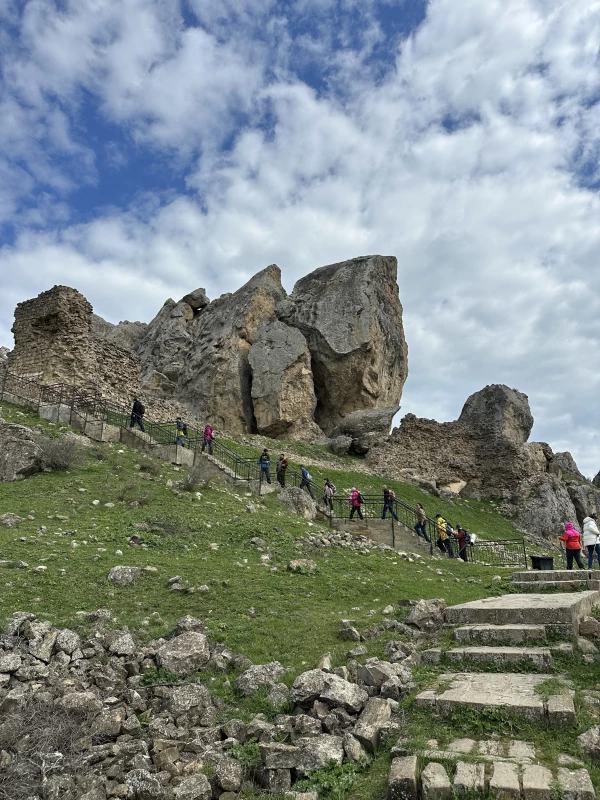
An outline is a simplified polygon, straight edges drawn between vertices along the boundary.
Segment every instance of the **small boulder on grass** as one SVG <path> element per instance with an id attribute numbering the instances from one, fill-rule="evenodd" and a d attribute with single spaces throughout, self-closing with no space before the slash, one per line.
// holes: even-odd
<path id="1" fill-rule="evenodd" d="M 594 726 L 576 738 L 580 747 L 584 754 L 596 762 L 600 764 L 600 725 Z"/>
<path id="2" fill-rule="evenodd" d="M 127 585 L 136 581 L 140 576 L 142 572 L 141 568 L 128 566 L 114 566 L 107 575 L 107 579 L 117 585 Z"/>
<path id="3" fill-rule="evenodd" d="M 313 560 L 307 559 L 296 559 L 289 562 L 287 567 L 288 571 L 298 574 L 309 575 L 314 575 L 317 571 L 317 564 Z"/>
<path id="4" fill-rule="evenodd" d="M 17 527 L 23 520 L 23 518 L 15 514 L 9 512 L 1 515 L 0 518 L 0 522 L 5 526 L 9 528 Z"/>
<path id="5" fill-rule="evenodd" d="M 273 687 L 285 673 L 284 667 L 279 662 L 275 661 L 262 665 L 255 665 L 250 667 L 239 676 L 235 682 L 235 686 L 236 690 L 247 696 L 253 694 L 260 688 L 264 686 Z"/>

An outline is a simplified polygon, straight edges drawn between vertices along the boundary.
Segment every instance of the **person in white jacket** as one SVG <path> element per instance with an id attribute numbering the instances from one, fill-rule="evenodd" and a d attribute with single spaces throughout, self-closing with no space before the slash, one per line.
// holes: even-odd
<path id="1" fill-rule="evenodd" d="M 600 568 L 600 532 L 597 525 L 597 515 L 592 513 L 583 520 L 583 546 L 587 547 L 588 555 L 588 563 L 587 568 L 592 570 L 593 564 L 595 554 Z"/>

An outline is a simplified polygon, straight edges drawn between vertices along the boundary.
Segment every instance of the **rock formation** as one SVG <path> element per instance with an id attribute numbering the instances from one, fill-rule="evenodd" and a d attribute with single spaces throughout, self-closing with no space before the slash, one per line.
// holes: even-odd
<path id="1" fill-rule="evenodd" d="M 115 326 L 92 313 L 91 304 L 76 290 L 59 286 L 17 306 L 14 329 L 15 347 L 8 357 L 8 368 L 17 374 L 33 376 L 43 383 L 67 383 L 129 403 L 133 394 L 144 394 L 147 407 L 168 403 L 183 404 L 192 418 L 209 420 L 216 428 L 232 433 L 257 432 L 276 437 L 315 439 L 339 424 L 352 412 L 381 409 L 381 413 L 362 419 L 359 434 L 352 434 L 354 452 L 366 452 L 375 436 L 387 434 L 407 375 L 407 352 L 396 280 L 397 263 L 394 257 L 368 256 L 321 268 L 297 282 L 290 298 L 282 287 L 280 269 L 273 264 L 252 277 L 241 289 L 210 302 L 203 288 L 195 289 L 177 302 L 169 298 L 150 324 L 124 321 Z M 372 420 L 374 427 L 367 430 L 365 423 Z M 347 426 L 359 424 L 354 417 Z"/>
<path id="2" fill-rule="evenodd" d="M 281 319 L 301 330 L 307 340 L 311 354 L 317 405 L 315 420 L 327 434 L 350 413 L 360 409 L 390 407 L 398 404 L 408 372 L 407 349 L 402 326 L 402 307 L 399 300 L 397 282 L 397 261 L 394 257 L 368 256 L 320 268 L 297 282 L 289 301 L 282 310 Z"/>
<path id="3" fill-rule="evenodd" d="M 393 417 L 399 410 L 399 406 L 386 407 L 350 412 L 330 434 L 332 441 L 332 450 L 336 451 L 335 441 L 339 443 L 341 438 L 348 437 L 350 441 L 344 451 L 360 455 L 366 454 L 372 446 L 387 436 L 391 428 Z M 341 454 L 342 447 L 340 442 L 337 446 L 337 453 Z"/>
<path id="4" fill-rule="evenodd" d="M 501 511 L 521 529 L 552 538 L 560 533 L 561 523 L 571 520 L 581 525 L 584 517 L 593 510 L 600 509 L 600 493 L 582 477 L 570 453 L 554 454 L 548 444 L 526 441 L 534 423 L 526 395 L 502 385 L 491 385 L 468 398 L 457 421 L 442 423 L 406 415 L 389 437 L 370 449 L 366 459 L 379 474 L 410 480 L 437 493 L 446 492 L 474 498 L 493 497 L 502 499 Z"/>
<path id="5" fill-rule="evenodd" d="M 0 417 L 0 482 L 19 480 L 40 471 L 42 467 L 42 450 L 31 429 L 20 425 L 7 423 Z"/>

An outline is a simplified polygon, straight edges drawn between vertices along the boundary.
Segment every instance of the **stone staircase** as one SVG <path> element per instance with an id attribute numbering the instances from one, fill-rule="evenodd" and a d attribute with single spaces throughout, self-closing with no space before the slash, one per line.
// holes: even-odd
<path id="1" fill-rule="evenodd" d="M 527 592 L 535 591 L 541 589 L 556 589 L 562 591 L 577 590 L 584 588 L 595 590 L 600 590 L 600 571 L 586 570 L 535 570 L 524 572 L 516 572 L 511 575 L 514 588 Z"/>
<path id="2" fill-rule="evenodd" d="M 429 709 L 433 714 L 448 718 L 463 708 L 478 712 L 496 708 L 539 725 L 561 728 L 574 726 L 577 722 L 574 701 L 568 678 L 552 672 L 554 654 L 573 654 L 572 640 L 578 635 L 581 622 L 600 601 L 600 590 L 587 589 L 579 592 L 536 594 L 512 594 L 464 603 L 446 609 L 446 622 L 451 625 L 455 646 L 427 650 L 422 654 L 424 663 L 457 665 L 462 671 L 447 671 L 439 675 L 433 686 L 419 693 L 414 700 L 415 707 Z M 408 752 L 401 742 L 393 749 L 388 792 L 388 800 L 431 800 L 450 797 L 467 791 L 470 795 L 529 800 L 592 800 L 596 795 L 589 775 L 582 762 L 564 754 L 551 767 L 539 764 L 535 747 L 531 742 L 492 740 L 457 739 L 442 747 L 437 740 L 430 740 L 420 752 Z M 552 677 L 556 693 L 548 696 L 537 688 Z M 453 763 L 454 783 L 450 781 L 446 767 L 448 761 Z M 536 579 L 531 585 L 543 585 L 543 579 Z"/>

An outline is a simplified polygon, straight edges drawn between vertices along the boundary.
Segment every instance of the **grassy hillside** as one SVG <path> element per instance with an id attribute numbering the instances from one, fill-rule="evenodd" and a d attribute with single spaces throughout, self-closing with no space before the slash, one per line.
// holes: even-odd
<path id="1" fill-rule="evenodd" d="M 198 501 L 194 492 L 175 492 L 166 483 L 183 479 L 185 471 L 120 445 L 95 445 L 84 450 L 84 463 L 68 470 L 42 473 L 23 481 L 0 485 L 0 513 L 11 512 L 26 518 L 16 529 L 0 527 L 1 559 L 27 562 L 28 569 L 0 568 L 0 618 L 7 619 L 15 610 L 30 610 L 61 625 L 74 624 L 76 611 L 106 607 L 120 620 L 146 637 L 165 633 L 183 614 L 191 613 L 208 621 L 212 636 L 258 663 L 276 659 L 297 672 L 327 651 L 340 655 L 347 649 L 337 638 L 340 618 L 353 618 L 361 628 L 381 621 L 381 609 L 400 600 L 444 596 L 449 603 L 467 601 L 490 593 L 493 569 L 448 560 L 424 558 L 422 563 L 409 563 L 391 554 L 378 552 L 367 555 L 335 548 L 317 548 L 297 543 L 297 538 L 320 528 L 286 512 L 276 495 L 250 497 L 243 486 L 212 482 Z M 156 568 L 129 587 L 116 587 L 105 579 L 110 568 L 119 564 Z M 3 418 L 40 428 L 54 436 L 59 429 L 20 409 L 3 405 Z M 286 568 L 290 558 L 311 557 L 319 566 L 315 576 L 291 574 Z M 477 504 L 472 521 L 489 520 L 491 529 L 502 530 L 501 518 Z M 339 487 L 358 485 L 361 474 L 337 471 L 331 474 Z M 178 575 L 195 593 L 171 593 L 168 580 Z M 413 502 L 423 495 L 412 487 L 400 487 Z M 131 534 L 141 534 L 142 545 L 128 545 Z M 464 524 L 470 520 L 461 508 Z M 382 482 L 373 478 L 373 489 Z M 257 536 L 263 543 L 250 543 Z"/>

